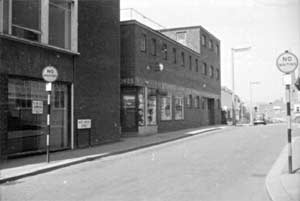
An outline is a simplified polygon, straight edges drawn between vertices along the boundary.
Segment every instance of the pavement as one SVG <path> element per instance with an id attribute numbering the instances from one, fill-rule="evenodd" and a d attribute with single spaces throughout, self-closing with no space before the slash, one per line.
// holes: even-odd
<path id="1" fill-rule="evenodd" d="M 283 149 L 281 153 L 271 169 L 267 175 L 265 185 L 271 201 L 300 201 L 300 137 L 293 138 L 292 144 L 293 174 L 288 174 L 288 146 L 286 145 Z"/>
<path id="2" fill-rule="evenodd" d="M 0 184 L 39 174 L 81 163 L 95 160 L 115 155 L 150 147 L 177 140 L 198 135 L 204 135 L 213 134 L 213 131 L 227 128 L 227 126 L 222 126 L 212 126 L 197 128 L 183 130 L 156 134 L 143 136 L 135 136 L 123 138 L 118 142 L 96 146 L 88 148 L 71 150 L 56 152 L 50 154 L 50 163 L 46 163 L 46 155 L 36 155 L 28 157 L 24 157 L 15 159 L 10 159 L 0 165 Z"/>

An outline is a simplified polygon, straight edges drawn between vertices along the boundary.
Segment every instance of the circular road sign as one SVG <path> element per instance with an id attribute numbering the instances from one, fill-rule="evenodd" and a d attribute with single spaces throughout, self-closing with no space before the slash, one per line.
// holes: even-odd
<path id="1" fill-rule="evenodd" d="M 279 56 L 276 61 L 276 64 L 279 70 L 282 72 L 287 74 L 292 72 L 295 71 L 298 65 L 298 58 L 293 53 L 286 51 L 280 55 Z"/>
<path id="2" fill-rule="evenodd" d="M 58 76 L 58 72 L 56 68 L 52 66 L 47 66 L 43 69 L 42 73 L 43 79 L 47 82 L 52 82 L 56 81 L 56 80 Z"/>

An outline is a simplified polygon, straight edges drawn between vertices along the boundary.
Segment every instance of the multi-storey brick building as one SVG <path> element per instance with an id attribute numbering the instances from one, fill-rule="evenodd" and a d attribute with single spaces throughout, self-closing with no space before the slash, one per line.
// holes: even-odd
<path id="1" fill-rule="evenodd" d="M 94 0 L 90 1 L 80 0 L 32 0 L 28 1 L 12 0 L 0 0 L 0 156 L 12 156 L 27 153 L 44 152 L 46 145 L 47 123 L 47 94 L 45 90 L 45 83 L 42 77 L 42 69 L 47 66 L 54 66 L 58 71 L 58 80 L 53 83 L 53 89 L 51 101 L 51 131 L 50 142 L 51 150 L 58 150 L 97 144 L 117 139 L 120 135 L 119 128 L 119 107 L 120 53 L 119 0 Z M 78 129 L 77 122 L 81 119 L 88 119 L 92 121 L 91 129 Z"/>
<path id="2" fill-rule="evenodd" d="M 122 129 L 124 132 L 131 131 L 141 133 L 146 133 L 166 131 L 220 123 L 221 119 L 221 111 L 220 100 L 221 96 L 220 75 L 220 63 L 219 40 L 207 32 L 205 32 L 206 39 L 199 40 L 198 31 L 190 35 L 180 36 L 178 42 L 166 35 L 173 30 L 163 30 L 160 32 L 152 29 L 136 21 L 126 21 L 121 23 L 121 119 Z M 183 37 L 192 44 L 196 48 L 188 47 L 187 43 L 181 45 Z M 191 28 L 179 28 L 181 33 Z M 203 30 L 200 26 L 196 28 Z"/>

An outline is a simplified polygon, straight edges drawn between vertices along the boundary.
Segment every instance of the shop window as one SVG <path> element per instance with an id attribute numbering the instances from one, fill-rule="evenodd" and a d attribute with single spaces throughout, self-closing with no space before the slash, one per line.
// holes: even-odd
<path id="1" fill-rule="evenodd" d="M 162 47 L 162 49 L 163 59 L 166 60 L 168 59 L 168 53 L 167 48 L 167 44 L 163 44 Z"/>
<path id="2" fill-rule="evenodd" d="M 25 79 L 9 78 L 8 85 L 8 144 L 7 146 L 8 154 L 11 154 L 29 151 L 37 151 L 44 150 L 45 148 L 46 133 L 48 132 L 47 123 L 47 114 L 48 110 L 47 97 L 47 93 L 45 90 L 45 82 Z M 68 85 L 55 83 L 53 87 L 53 94 L 51 97 L 51 122 L 51 130 L 50 143 L 52 149 L 63 149 L 69 147 L 69 127 L 68 118 L 69 114 L 68 107 Z"/>
<path id="3" fill-rule="evenodd" d="M 184 98 L 179 96 L 178 96 L 176 97 L 175 98 L 175 120 L 183 120 L 184 118 Z"/>
<path id="4" fill-rule="evenodd" d="M 149 87 L 148 92 L 148 105 L 147 109 L 148 107 L 147 116 L 147 121 L 148 125 L 156 125 L 157 123 L 156 118 L 157 120 L 157 118 L 156 112 L 157 106 L 156 89 L 150 89 Z"/>
<path id="5" fill-rule="evenodd" d="M 202 110 L 205 110 L 206 108 L 206 98 L 203 97 L 201 103 L 202 101 L 201 105 L 202 103 Z"/>
<path id="6" fill-rule="evenodd" d="M 140 49 L 142 52 L 146 52 L 146 44 L 147 38 L 146 34 L 142 34 L 140 42 Z"/>
<path id="7" fill-rule="evenodd" d="M 172 120 L 172 96 L 164 96 L 162 97 L 161 98 L 161 120 Z"/>
<path id="8" fill-rule="evenodd" d="M 153 56 L 156 56 L 156 52 L 157 46 L 156 39 L 152 39 L 151 42 L 152 40 L 151 53 Z"/>
<path id="9" fill-rule="evenodd" d="M 12 22 L 11 27 L 12 35 L 22 38 L 23 38 L 35 41 L 40 41 L 41 31 L 40 31 L 41 5 L 41 1 L 39 0 L 12 0 L 12 12 L 11 14 L 12 18 Z"/>
<path id="10" fill-rule="evenodd" d="M 188 108 L 192 107 L 192 95 L 190 95 L 192 94 L 188 95 L 186 101 L 186 105 Z"/>

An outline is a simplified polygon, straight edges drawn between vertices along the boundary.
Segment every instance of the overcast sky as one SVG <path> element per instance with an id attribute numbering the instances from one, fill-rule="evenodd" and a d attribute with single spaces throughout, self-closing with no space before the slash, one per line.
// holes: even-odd
<path id="1" fill-rule="evenodd" d="M 253 98 L 255 102 L 270 102 L 274 100 L 285 96 L 282 80 L 282 73 L 276 68 L 276 59 L 284 50 L 288 50 L 296 54 L 300 59 L 300 0 L 188 0 L 184 1 L 180 0 L 121 0 L 121 8 L 133 8 L 139 11 L 144 15 L 164 26 L 168 28 L 186 26 L 201 25 L 221 40 L 221 78 L 222 85 L 231 88 L 231 57 L 230 48 L 237 47 L 252 46 L 251 50 L 246 52 L 242 52 L 235 54 L 235 84 L 236 92 L 246 103 L 249 99 L 249 81 L 260 81 L 259 85 L 253 86 Z"/>

